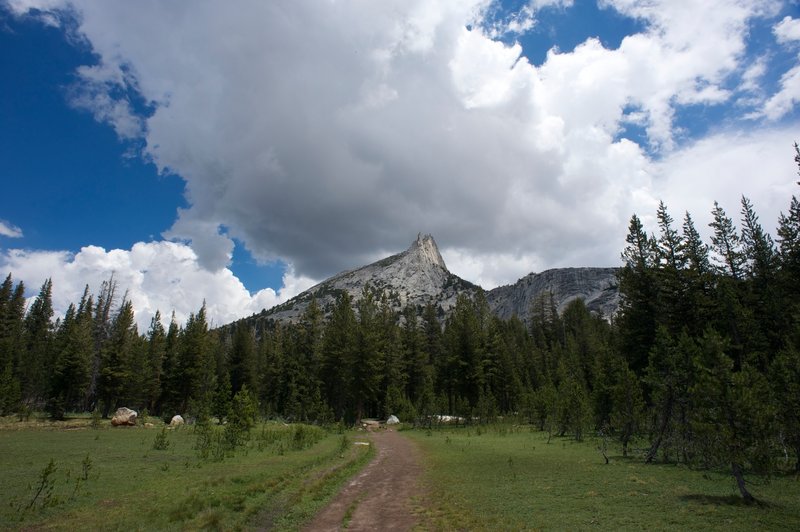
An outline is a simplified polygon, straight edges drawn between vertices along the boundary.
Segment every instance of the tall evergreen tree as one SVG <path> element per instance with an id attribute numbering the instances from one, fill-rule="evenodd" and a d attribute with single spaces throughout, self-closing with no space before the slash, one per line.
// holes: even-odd
<path id="1" fill-rule="evenodd" d="M 240 322 L 234 330 L 229 360 L 231 393 L 234 394 L 246 386 L 251 390 L 257 389 L 256 382 L 256 345 L 254 336 L 254 332 L 245 322 Z"/>
<path id="2" fill-rule="evenodd" d="M 103 405 L 102 416 L 107 418 L 111 410 L 123 406 L 120 402 L 126 399 L 125 395 L 133 376 L 133 363 L 138 337 L 132 304 L 130 300 L 124 299 L 112 322 L 109 339 L 105 342 L 100 361 L 97 384 L 97 394 Z"/>
<path id="3" fill-rule="evenodd" d="M 361 297 L 357 303 L 358 317 L 358 324 L 356 330 L 355 347 L 350 353 L 352 358 L 348 362 L 348 390 L 353 402 L 355 418 L 357 422 L 371 413 L 378 413 L 370 410 L 376 406 L 381 378 L 381 370 L 383 366 L 383 353 L 381 349 L 381 338 L 377 313 L 377 306 L 372 288 L 368 285 L 363 288 Z"/>
<path id="4" fill-rule="evenodd" d="M 719 267 L 723 274 L 729 276 L 735 281 L 742 279 L 745 258 L 742 249 L 742 243 L 732 219 L 728 217 L 724 210 L 718 203 L 714 201 L 714 207 L 712 211 L 713 219 L 709 225 L 713 228 L 712 243 L 712 250 L 716 253 Z"/>
<path id="5" fill-rule="evenodd" d="M 182 394 L 183 374 L 181 366 L 181 347 L 182 330 L 178 325 L 173 311 L 165 339 L 163 362 L 162 382 L 157 411 L 167 420 L 176 414 L 185 414 L 185 410 L 182 410 Z"/>
<path id="6" fill-rule="evenodd" d="M 768 397 L 768 390 L 765 377 L 748 364 L 736 371 L 732 360 L 725 353 L 724 341 L 717 333 L 709 332 L 702 340 L 702 346 L 695 358 L 695 373 L 697 377 L 691 391 L 695 407 L 693 411 L 693 429 L 696 434 L 694 439 L 699 449 L 699 455 L 706 465 L 729 467 L 744 501 L 755 502 L 754 498 L 747 488 L 744 476 L 747 468 L 756 472 L 767 472 L 771 470 L 772 452 L 770 439 L 773 432 L 770 426 L 775 415 Z"/>
<path id="7" fill-rule="evenodd" d="M 22 397 L 19 371 L 22 359 L 25 308 L 24 283 L 20 281 L 14 288 L 12 277 L 9 273 L 0 290 L 0 296 L 3 301 L 0 313 L 0 376 L 0 413 L 8 413 L 16 409 Z"/>
<path id="8" fill-rule="evenodd" d="M 19 365 L 23 397 L 32 402 L 39 403 L 46 398 L 49 382 L 49 377 L 53 367 L 54 359 L 52 355 L 53 325 L 51 321 L 53 315 L 52 298 L 52 281 L 48 278 L 43 284 L 38 295 L 30 306 L 24 321 L 24 344 L 25 356 L 20 361 Z"/>
<path id="9" fill-rule="evenodd" d="M 184 412 L 190 409 L 198 418 L 206 418 L 210 415 L 213 397 L 216 387 L 216 366 L 212 341 L 206 317 L 206 308 L 205 300 L 198 312 L 190 314 L 181 336 L 181 348 L 178 354 L 178 372 L 182 380 L 180 388 L 180 406 L 179 411 Z"/>
<path id="10" fill-rule="evenodd" d="M 52 417 L 62 419 L 66 410 L 82 408 L 91 377 L 91 359 L 94 345 L 92 333 L 93 325 L 93 308 L 92 299 L 87 285 L 77 310 L 73 304 L 68 309 L 57 333 L 55 343 L 57 357 L 50 378 L 50 388 L 47 407 Z"/>
<path id="11" fill-rule="evenodd" d="M 686 281 L 684 275 L 687 259 L 683 253 L 685 246 L 680 235 L 673 227 L 674 220 L 670 216 L 664 203 L 660 202 L 657 212 L 657 218 L 660 231 L 660 235 L 656 243 L 658 258 L 658 266 L 655 270 L 657 279 L 658 315 L 658 321 L 666 326 L 671 332 L 676 333 L 680 332 L 686 324 L 686 319 L 689 313 Z"/>
<path id="12" fill-rule="evenodd" d="M 619 274 L 620 304 L 619 319 L 621 348 L 632 370 L 641 375 L 647 365 L 649 351 L 654 343 L 657 324 L 656 308 L 657 296 L 657 286 L 654 274 L 655 259 L 654 242 L 647 235 L 639 218 L 633 214 L 629 226 L 629 232 L 626 238 L 627 245 L 622 254 L 623 266 Z"/>
<path id="13" fill-rule="evenodd" d="M 323 342 L 321 378 L 324 392 L 328 405 L 332 408 L 335 418 L 340 420 L 345 418 L 347 414 L 349 375 L 349 363 L 355 357 L 357 326 L 355 314 L 351 305 L 351 299 L 347 292 L 342 292 L 339 296 L 333 310 L 326 329 Z"/>
<path id="14" fill-rule="evenodd" d="M 150 412 L 159 413 L 159 399 L 164 382 L 164 367 L 166 352 L 166 332 L 161 321 L 161 312 L 157 310 L 151 321 L 147 334 L 147 350 L 146 361 L 147 365 L 146 370 L 147 377 L 144 384 L 143 394 L 145 398 L 145 404 Z"/>

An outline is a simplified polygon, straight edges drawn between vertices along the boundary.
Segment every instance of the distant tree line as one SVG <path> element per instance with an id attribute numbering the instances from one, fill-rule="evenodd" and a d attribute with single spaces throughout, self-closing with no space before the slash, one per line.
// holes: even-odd
<path id="1" fill-rule="evenodd" d="M 434 306 L 396 311 L 385 293 L 367 286 L 356 303 L 343 291 L 327 318 L 313 299 L 297 324 L 242 321 L 210 331 L 204 305 L 181 326 L 173 318 L 165 329 L 157 312 L 144 336 L 137 331 L 132 305 L 124 294 L 118 301 L 114 278 L 104 283 L 96 298 L 87 287 L 79 303 L 70 305 L 62 319 L 54 321 L 49 279 L 26 310 L 23 285 L 8 276 L 0 287 L 0 410 L 4 414 L 44 409 L 54 418 L 63 418 L 67 412 L 98 411 L 104 416 L 123 404 L 167 417 L 175 414 L 224 419 L 236 394 L 245 389 L 256 397 L 263 416 L 318 423 L 397 415 L 402 419 L 432 424 L 439 415 L 455 416 L 470 424 L 514 415 L 553 435 L 581 439 L 588 433 L 618 440 L 625 456 L 635 447 L 644 460 L 677 462 L 696 467 L 724 467 L 732 473 L 745 500 L 753 500 L 743 479 L 746 471 L 768 474 L 781 467 L 800 471 L 800 203 L 793 195 L 787 213 L 779 215 L 776 243 L 762 227 L 749 199 L 741 199 L 740 230 L 719 204 L 714 203 L 711 243 L 704 243 L 687 212 L 679 229 L 662 202 L 657 209 L 658 234 L 647 234 L 638 216 L 631 217 L 619 280 L 621 309 L 611 320 L 590 313 L 581 300 L 575 300 L 560 314 L 548 293 L 533 302 L 530 323 L 492 316 L 483 293 L 460 297 L 443 325 Z"/>

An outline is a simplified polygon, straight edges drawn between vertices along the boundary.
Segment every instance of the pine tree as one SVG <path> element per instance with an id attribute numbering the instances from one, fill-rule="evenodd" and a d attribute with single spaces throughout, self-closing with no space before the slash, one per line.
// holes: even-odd
<path id="1" fill-rule="evenodd" d="M 748 492 L 744 476 L 747 468 L 757 472 L 769 474 L 773 467 L 770 440 L 773 431 L 771 425 L 775 414 L 768 399 L 769 395 L 765 377 L 748 364 L 736 372 L 732 359 L 725 354 L 725 341 L 717 334 L 709 331 L 702 340 L 702 346 L 695 358 L 695 372 L 697 379 L 691 390 L 694 405 L 693 420 L 694 440 L 699 449 L 699 456 L 706 465 L 724 465 L 730 467 L 730 471 L 743 498 L 748 503 L 755 502 L 755 498 Z"/>
<path id="2" fill-rule="evenodd" d="M 654 343 L 657 324 L 656 308 L 657 294 L 657 286 L 654 274 L 655 258 L 654 242 L 647 235 L 639 218 L 633 214 L 629 226 L 629 232 L 626 238 L 627 245 L 622 254 L 624 265 L 619 274 L 620 304 L 619 319 L 621 348 L 631 368 L 638 374 L 642 374 L 647 364 L 649 351 Z"/>
<path id="3" fill-rule="evenodd" d="M 748 311 L 748 318 L 746 325 L 752 329 L 744 333 L 747 338 L 745 343 L 749 358 L 754 359 L 762 371 L 766 371 L 772 356 L 781 346 L 781 338 L 780 317 L 784 309 L 780 307 L 776 291 L 777 259 L 777 251 L 770 235 L 763 230 L 749 200 L 742 196 L 742 240 L 745 262 L 746 288 L 743 298 L 743 305 Z"/>
<path id="4" fill-rule="evenodd" d="M 660 236 L 656 242 L 658 258 L 658 266 L 655 271 L 657 278 L 659 318 L 659 322 L 665 325 L 671 332 L 676 333 L 680 332 L 686 324 L 686 319 L 689 313 L 686 281 L 684 277 L 687 261 L 683 251 L 686 245 L 672 225 L 674 221 L 667 211 L 666 205 L 660 201 L 657 213 L 657 218 L 660 231 Z"/>
<path id="5" fill-rule="evenodd" d="M 9 273 L 0 290 L 0 298 L 2 302 L 0 306 L 0 371 L 3 375 L 0 379 L 0 413 L 6 414 L 15 410 L 22 398 L 19 371 L 22 360 L 22 355 L 25 311 L 24 282 L 19 282 L 14 289 L 12 277 Z"/>
<path id="6" fill-rule="evenodd" d="M 163 368 L 158 410 L 167 422 L 176 414 L 185 414 L 185 410 L 182 410 L 182 390 L 183 374 L 181 366 L 180 354 L 182 349 L 181 341 L 182 337 L 182 331 L 177 322 L 173 311 L 165 339 L 163 362 Z"/>
<path id="7" fill-rule="evenodd" d="M 793 345 L 789 345 L 776 356 L 768 374 L 773 394 L 773 403 L 776 409 L 779 432 L 779 439 L 784 446 L 788 445 L 795 455 L 795 472 L 800 474 L 800 351 Z"/>
<path id="8" fill-rule="evenodd" d="M 110 337 L 113 322 L 112 313 L 116 297 L 117 284 L 113 272 L 108 280 L 103 281 L 94 309 L 94 351 L 91 364 L 91 378 L 86 400 L 87 404 L 97 403 L 99 399 L 97 389 L 101 363 L 106 343 Z"/>
<path id="9" fill-rule="evenodd" d="M 123 406 L 119 403 L 126 399 L 125 393 L 133 376 L 133 363 L 138 337 L 132 304 L 129 300 L 123 299 L 119 309 L 113 319 L 111 327 L 109 339 L 105 342 L 100 361 L 97 384 L 97 394 L 103 403 L 103 418 L 108 417 L 111 410 Z"/>
<path id="10" fill-rule="evenodd" d="M 235 394 L 245 386 L 252 390 L 256 389 L 256 346 L 253 331 L 246 323 L 240 322 L 236 327 L 234 331 L 229 360 L 230 376 L 230 384 L 232 393 Z"/>
<path id="11" fill-rule="evenodd" d="M 190 314 L 181 336 L 181 348 L 178 353 L 178 373 L 181 377 L 180 394 L 180 406 L 179 411 L 184 412 L 190 409 L 200 419 L 209 418 L 211 411 L 214 391 L 216 390 L 216 366 L 213 348 L 213 340 L 210 335 L 206 317 L 206 308 L 205 300 L 198 312 Z"/>
<path id="12" fill-rule="evenodd" d="M 695 226 L 690 214 L 686 212 L 682 229 L 683 235 L 681 252 L 686 260 L 686 268 L 684 272 L 684 277 L 686 284 L 686 314 L 683 325 L 694 336 L 699 336 L 707 325 L 712 313 L 713 297 L 713 274 L 709 259 L 709 248 L 702 240 Z"/>
<path id="13" fill-rule="evenodd" d="M 348 397 L 348 369 L 349 361 L 353 359 L 356 342 L 356 318 L 351 305 L 351 299 L 347 292 L 342 292 L 339 296 L 333 310 L 325 331 L 323 342 L 321 379 L 324 393 L 327 403 L 333 410 L 335 418 L 339 420 L 344 419 L 347 413 Z"/>
<path id="14" fill-rule="evenodd" d="M 681 333 L 678 338 L 673 337 L 665 327 L 659 327 L 655 343 L 651 352 L 645 381 L 651 392 L 651 401 L 655 425 L 652 431 L 653 437 L 650 448 L 646 456 L 646 463 L 652 463 L 661 449 L 666 455 L 669 451 L 676 451 L 685 461 L 687 453 L 689 414 L 689 390 L 692 380 L 692 364 L 693 354 L 696 350 L 693 340 L 685 333 Z"/>
<path id="15" fill-rule="evenodd" d="M 145 404 L 150 412 L 159 413 L 159 399 L 164 379 L 164 367 L 166 351 L 166 333 L 162 324 L 160 311 L 157 310 L 151 321 L 147 334 L 147 354 L 146 358 L 147 366 L 146 371 L 147 377 L 144 384 L 143 394 L 145 398 Z"/>
<path id="16" fill-rule="evenodd" d="M 790 334 L 795 329 L 795 324 L 800 323 L 800 201 L 793 195 L 790 204 L 788 214 L 780 213 L 778 230 L 778 261 L 779 265 L 778 282 L 780 296 L 780 306 L 783 310 L 779 324 L 783 336 Z M 800 345 L 800 338 L 796 337 L 792 339 L 795 345 Z"/>
<path id="17" fill-rule="evenodd" d="M 50 379 L 50 390 L 48 400 L 48 410 L 53 418 L 62 419 L 66 410 L 84 407 L 84 400 L 91 378 L 91 360 L 94 344 L 92 335 L 93 325 L 93 302 L 87 285 L 77 310 L 73 304 L 68 309 L 56 335 L 55 346 L 57 350 L 57 356 Z"/>
<path id="18" fill-rule="evenodd" d="M 52 298 L 52 281 L 48 278 L 43 284 L 38 295 L 32 303 L 24 320 L 24 348 L 25 356 L 19 360 L 19 367 L 23 397 L 27 400 L 37 403 L 45 399 L 48 391 L 49 377 L 53 367 L 54 360 L 52 356 L 53 325 L 51 319 L 53 315 Z"/>
<path id="19" fill-rule="evenodd" d="M 617 438 L 622 445 L 623 458 L 628 456 L 628 446 L 636 434 L 640 432 L 644 419 L 645 404 L 640 382 L 636 375 L 623 364 L 617 376 L 617 382 L 611 387 L 611 398 L 612 406 L 610 414 L 610 424 L 613 428 Z"/>
<path id="20" fill-rule="evenodd" d="M 727 216 L 723 208 L 716 201 L 712 212 L 713 220 L 709 225 L 713 228 L 712 243 L 712 249 L 718 257 L 720 271 L 725 275 L 729 276 L 736 282 L 742 279 L 745 258 L 742 249 L 742 243 L 732 219 Z"/>
<path id="21" fill-rule="evenodd" d="M 351 353 L 351 358 L 348 362 L 348 391 L 352 398 L 356 423 L 368 414 L 377 401 L 383 364 L 383 356 L 377 311 L 377 307 L 372 288 L 368 285 L 363 288 L 361 297 L 357 304 L 358 316 L 358 325 L 356 329 L 355 346 Z"/>

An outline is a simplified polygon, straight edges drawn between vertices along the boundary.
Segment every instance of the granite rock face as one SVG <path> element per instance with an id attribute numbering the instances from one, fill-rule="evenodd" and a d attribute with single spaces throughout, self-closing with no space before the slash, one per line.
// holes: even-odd
<path id="1" fill-rule="evenodd" d="M 536 299 L 543 295 L 548 298 L 550 293 L 560 314 L 570 302 L 578 298 L 583 299 L 588 309 L 608 319 L 614 315 L 619 307 L 619 294 L 617 276 L 618 268 L 587 268 L 567 268 L 553 269 L 540 273 L 531 273 L 513 284 L 496 288 L 487 293 L 487 300 L 493 313 L 504 320 L 516 315 L 525 322 L 529 319 L 531 307 Z"/>
<path id="2" fill-rule="evenodd" d="M 285 303 L 263 313 L 265 317 L 279 321 L 298 321 L 312 299 L 316 298 L 317 303 L 327 316 L 340 293 L 347 292 L 354 302 L 359 300 L 366 284 L 386 294 L 392 307 L 399 310 L 409 305 L 423 307 L 429 303 L 441 308 L 444 314 L 454 307 L 459 293 L 474 293 L 480 288 L 449 272 L 431 235 L 420 234 L 407 250 L 363 267 L 340 273 L 313 287 Z"/>
<path id="3" fill-rule="evenodd" d="M 347 292 L 355 304 L 359 300 L 366 284 L 386 295 L 392 308 L 398 311 L 409 305 L 417 307 L 419 313 L 429 302 L 438 308 L 438 316 L 443 322 L 453 309 L 459 295 L 463 294 L 472 297 L 479 291 L 479 287 L 451 273 L 446 267 L 433 236 L 420 234 L 407 250 L 363 267 L 340 273 L 315 286 L 286 302 L 245 320 L 251 324 L 255 321 L 298 322 L 313 298 L 325 315 L 329 316 L 341 292 Z M 528 319 L 531 307 L 536 298 L 548 292 L 552 294 L 559 311 L 563 311 L 569 302 L 582 297 L 590 310 L 609 318 L 617 311 L 619 300 L 615 268 L 563 268 L 550 270 L 537 274 L 530 274 L 512 285 L 499 287 L 485 293 L 487 301 L 493 313 L 505 320 L 515 315 L 524 320 Z"/>

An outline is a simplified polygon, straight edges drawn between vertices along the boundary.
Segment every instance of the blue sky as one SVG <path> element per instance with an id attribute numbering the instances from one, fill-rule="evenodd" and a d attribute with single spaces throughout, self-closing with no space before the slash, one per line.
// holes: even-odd
<path id="1" fill-rule="evenodd" d="M 241 2 L 235 12 L 215 2 L 126 4 L 57 0 L 7 0 L 0 2 L 0 172 L 0 266 L 33 289 L 51 275 L 62 307 L 88 282 L 93 288 L 113 270 L 133 298 L 142 322 L 158 309 L 184 317 L 205 297 L 220 323 L 281 301 L 331 274 L 404 249 L 420 231 L 434 234 L 452 271 L 489 288 L 550 267 L 617 264 L 628 217 L 634 212 L 650 220 L 658 200 L 665 199 L 678 220 L 686 209 L 702 222 L 716 198 L 735 216 L 741 193 L 752 198 L 769 228 L 794 192 L 791 143 L 800 138 L 800 7 L 796 1 L 673 2 L 534 0 L 530 2 L 449 1 L 365 3 Z"/>

